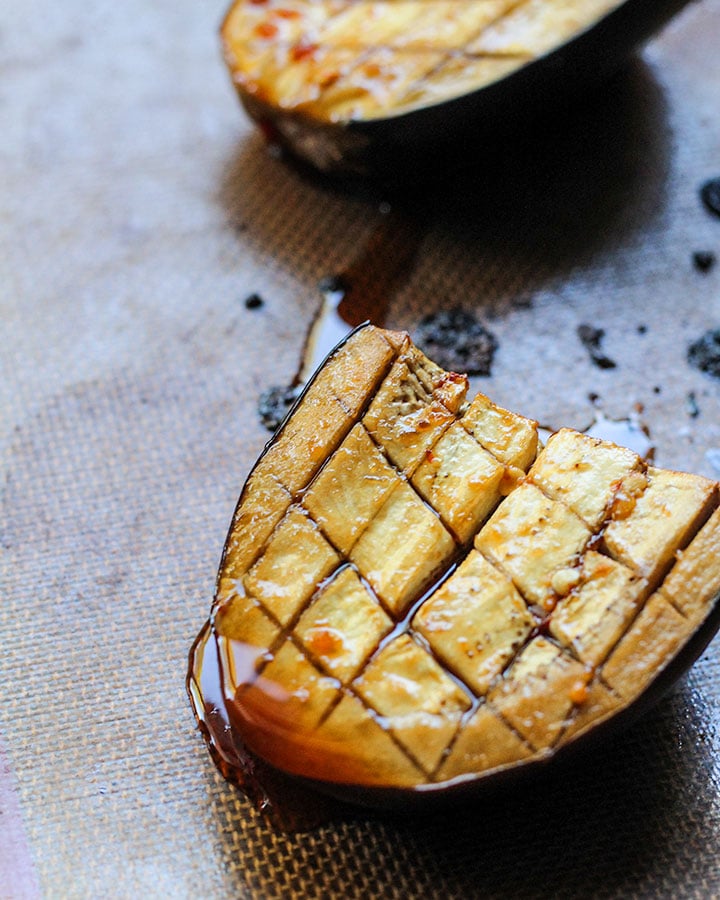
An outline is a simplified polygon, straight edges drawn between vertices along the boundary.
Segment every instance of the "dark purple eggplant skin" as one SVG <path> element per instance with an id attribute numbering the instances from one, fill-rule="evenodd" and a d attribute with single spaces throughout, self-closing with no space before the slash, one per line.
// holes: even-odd
<path id="1" fill-rule="evenodd" d="M 261 808 L 272 814 L 271 821 L 285 831 L 306 831 L 339 817 L 346 818 L 352 815 L 353 808 L 364 808 L 380 812 L 430 814 L 492 800 L 502 792 L 522 790 L 553 774 L 560 777 L 570 769 L 562 767 L 575 762 L 593 767 L 592 754 L 609 745 L 611 738 L 630 726 L 660 700 L 686 672 L 710 642 L 720 626 L 720 593 L 705 620 L 675 657 L 659 673 L 643 694 L 621 711 L 599 723 L 558 750 L 550 750 L 542 757 L 478 775 L 415 788 L 386 788 L 315 781 L 286 773 L 265 762 L 244 746 L 241 732 L 227 732 L 233 719 L 231 708 L 218 709 L 214 702 L 198 709 L 190 685 L 197 676 L 195 653 L 211 626 L 209 621 L 195 640 L 190 654 L 187 683 L 191 704 L 213 759 L 223 775 L 238 786 Z M 272 785 L 272 794 L 266 793 Z"/>
<path id="2" fill-rule="evenodd" d="M 385 118 L 334 125 L 321 123 L 299 114 L 283 113 L 253 98 L 240 95 L 248 114 L 295 156 L 329 174 L 405 180 L 424 176 L 435 167 L 467 154 L 481 154 L 514 135 L 527 135 L 527 131 L 572 109 L 592 89 L 613 75 L 627 58 L 681 10 L 691 0 L 627 0 L 622 5 L 550 53 L 526 65 L 498 81 L 457 98 Z M 326 150 L 314 159 L 307 146 L 317 142 Z"/>
<path id="3" fill-rule="evenodd" d="M 506 768 L 475 776 L 469 775 L 452 781 L 426 785 L 415 788 L 389 788 L 327 783 L 299 778 L 308 788 L 330 796 L 339 801 L 378 810 L 430 812 L 449 806 L 459 806 L 476 801 L 495 792 L 499 788 L 521 786 L 542 776 L 546 772 L 602 746 L 615 735 L 629 727 L 660 701 L 701 655 L 720 628 L 720 595 L 718 593 L 706 618 L 681 649 L 657 675 L 644 692 L 622 710 L 593 726 L 560 748 L 548 751 L 544 756 L 510 765 Z"/>

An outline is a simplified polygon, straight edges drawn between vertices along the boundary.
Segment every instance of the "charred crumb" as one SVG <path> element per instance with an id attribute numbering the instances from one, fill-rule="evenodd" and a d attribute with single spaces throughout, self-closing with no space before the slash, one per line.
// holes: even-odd
<path id="1" fill-rule="evenodd" d="M 617 365 L 615 361 L 601 353 L 591 353 L 591 359 L 600 369 L 614 369 Z"/>
<path id="2" fill-rule="evenodd" d="M 301 392 L 301 386 L 297 385 L 288 386 L 272 386 L 260 395 L 257 408 L 260 420 L 264 427 L 273 433 L 277 430 Z"/>
<path id="3" fill-rule="evenodd" d="M 645 335 L 646 334 L 648 330 L 647 325 L 643 324 L 641 324 L 637 326 L 637 333 L 641 335 Z"/>
<path id="4" fill-rule="evenodd" d="M 710 271 L 716 263 L 716 257 L 714 253 L 710 251 L 695 251 L 692 258 L 695 269 L 703 273 Z"/>
<path id="5" fill-rule="evenodd" d="M 577 333 L 580 340 L 587 350 L 591 360 L 595 365 L 602 369 L 609 369 L 616 368 L 616 362 L 608 357 L 601 349 L 601 343 L 605 333 L 604 329 L 585 324 L 580 324 L 577 329 Z"/>
<path id="6" fill-rule="evenodd" d="M 496 337 L 479 321 L 475 315 L 461 308 L 454 308 L 429 314 L 421 320 L 416 330 L 415 339 L 419 348 L 445 370 L 466 372 L 470 375 L 489 376 L 495 352 L 499 346 Z"/>
<path id="7" fill-rule="evenodd" d="M 600 395 L 595 392 L 590 392 L 587 396 L 591 404 L 596 405 L 600 399 Z"/>
<path id="8" fill-rule="evenodd" d="M 716 378 L 720 378 L 720 329 L 710 330 L 689 346 L 687 356 L 688 361 L 692 366 Z"/>
<path id="9" fill-rule="evenodd" d="M 715 215 L 720 216 L 720 177 L 716 177 L 705 182 L 700 189 L 700 197 L 707 210 Z"/>
<path id="10" fill-rule="evenodd" d="M 654 394 L 658 395 L 660 394 L 662 390 L 661 386 L 657 385 L 653 387 L 653 392 Z"/>
<path id="11" fill-rule="evenodd" d="M 249 310 L 253 310 L 258 309 L 264 306 L 264 300 L 260 294 L 256 293 L 252 293 L 245 298 L 244 303 L 245 307 Z"/>
<path id="12" fill-rule="evenodd" d="M 686 402 L 687 414 L 692 418 L 697 418 L 700 414 L 700 409 L 698 405 L 695 393 L 691 391 L 687 395 Z"/>

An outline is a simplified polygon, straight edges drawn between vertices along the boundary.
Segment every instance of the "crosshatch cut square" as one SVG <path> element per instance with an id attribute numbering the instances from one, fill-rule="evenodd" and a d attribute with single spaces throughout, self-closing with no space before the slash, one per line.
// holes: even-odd
<path id="1" fill-rule="evenodd" d="M 485 395 L 478 393 L 460 420 L 461 424 L 468 430 L 483 447 L 488 450 L 502 463 L 526 471 L 536 458 L 538 444 L 537 423 L 524 417 L 497 406 Z"/>
<path id="2" fill-rule="evenodd" d="M 500 572 L 474 550 L 469 555 L 455 572 L 423 605 L 413 619 L 413 625 L 427 640 L 436 654 L 479 696 L 486 693 L 493 679 L 499 675 L 529 634 L 535 622 L 525 603 L 509 578 Z"/>
<path id="3" fill-rule="evenodd" d="M 374 598 L 372 598 L 354 570 L 347 565 L 324 588 L 302 615 L 295 629 L 295 634 L 324 670 L 346 683 L 355 676 L 383 637 L 392 629 L 393 622 Z"/>
<path id="4" fill-rule="evenodd" d="M 426 456 L 412 477 L 412 484 L 426 500 L 441 516 L 462 542 L 468 541 L 501 499 L 500 487 L 505 471 L 504 467 L 470 435 L 459 423 L 454 423 L 440 438 Z"/>
<path id="5" fill-rule="evenodd" d="M 357 539 L 377 513 L 388 494 L 400 482 L 400 478 L 370 438 L 362 425 L 357 424 L 317 477 L 302 502 L 333 543 L 342 553 L 347 554 Z"/>
<path id="6" fill-rule="evenodd" d="M 566 654 L 550 641 L 542 637 L 536 637 L 523 649 L 499 684 L 488 694 L 488 699 L 492 704 L 523 738 L 536 750 L 552 747 L 558 739 L 567 721 L 574 704 L 574 692 L 578 686 L 586 684 L 590 677 L 586 668 Z"/>
<path id="7" fill-rule="evenodd" d="M 540 604 L 553 595 L 552 578 L 554 573 L 569 566 L 581 552 L 591 535 L 586 525 L 564 504 L 550 500 L 532 484 L 524 483 L 511 493 L 499 507 L 475 539 L 475 547 L 508 574 L 528 601 Z"/>
<path id="8" fill-rule="evenodd" d="M 433 771 L 457 729 L 462 713 L 470 707 L 471 701 L 432 657 L 405 633 L 387 644 L 374 658 L 353 685 L 358 694 L 382 717 L 400 742 L 406 747 L 427 772 Z"/>
<path id="9" fill-rule="evenodd" d="M 281 624 L 287 625 L 314 591 L 318 582 L 327 576 L 340 562 L 339 557 L 321 534 L 316 525 L 297 507 L 292 507 L 275 531 L 264 553 L 244 578 L 245 589 L 276 617 Z"/>
<path id="10" fill-rule="evenodd" d="M 551 498 L 565 502 L 592 529 L 596 529 L 604 518 L 614 495 L 622 483 L 623 479 L 633 472 L 642 473 L 643 467 L 640 458 L 632 451 L 569 429 L 563 429 L 551 436 L 532 468 L 530 476 L 532 481 L 540 487 Z"/>
<path id="11" fill-rule="evenodd" d="M 401 483 L 390 495 L 378 514 L 351 551 L 350 557 L 394 616 L 400 616 L 411 601 L 417 597 L 455 552 L 455 542 L 439 520 L 407 484 Z"/>
<path id="12" fill-rule="evenodd" d="M 411 474 L 443 431 L 455 421 L 454 409 L 450 409 L 441 399 L 444 395 L 442 390 L 436 390 L 433 383 L 434 373 L 431 369 L 428 373 L 415 360 L 397 361 L 383 383 L 363 419 L 363 424 L 387 453 L 392 462 L 405 474 Z M 452 400 L 456 402 L 458 398 L 451 396 Z"/>

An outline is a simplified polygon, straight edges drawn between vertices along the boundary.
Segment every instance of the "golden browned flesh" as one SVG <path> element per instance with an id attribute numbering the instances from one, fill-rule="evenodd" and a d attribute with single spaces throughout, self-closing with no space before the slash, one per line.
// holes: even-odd
<path id="1" fill-rule="evenodd" d="M 409 787 L 478 776 L 548 755 L 635 701 L 673 659 L 711 612 L 720 590 L 720 515 L 717 483 L 698 476 L 654 468 L 627 449 L 564 428 L 539 451 L 536 422 L 498 407 L 482 394 L 467 404 L 467 378 L 440 370 L 403 335 L 368 326 L 357 331 L 320 370 L 297 409 L 255 468 L 239 502 L 219 577 L 214 622 L 224 668 L 225 690 L 244 743 L 267 761 L 291 773 L 336 783 Z"/>
<path id="2" fill-rule="evenodd" d="M 337 123 L 384 118 L 452 99 L 497 81 L 565 43 L 622 4 L 620 0 L 374 0 L 236 0 L 222 27 L 225 57 L 241 96 L 257 100 L 273 109 L 301 114 L 318 122 Z"/>

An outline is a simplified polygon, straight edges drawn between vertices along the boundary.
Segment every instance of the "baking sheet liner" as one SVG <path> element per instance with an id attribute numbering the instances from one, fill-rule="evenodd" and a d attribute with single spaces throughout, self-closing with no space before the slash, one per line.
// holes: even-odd
<path id="1" fill-rule="evenodd" d="M 475 311 L 499 339 L 492 377 L 474 383 L 499 402 L 551 425 L 586 426 L 598 402 L 609 415 L 622 416 L 641 404 L 662 464 L 719 477 L 720 383 L 687 367 L 687 344 L 720 322 L 720 265 L 703 274 L 691 265 L 694 250 L 720 251 L 720 222 L 701 207 L 696 188 L 719 171 L 720 2 L 696 3 L 616 79 L 562 123 L 454 179 L 401 196 L 320 182 L 276 159 L 244 121 L 220 64 L 215 31 L 224 5 L 176 0 L 175 4 L 2 3 L 4 79 L 1 94 L 0 352 L 3 472 L 0 709 L 1 897 L 542 897 L 712 896 L 720 892 L 720 648 L 717 639 L 683 682 L 642 722 L 602 748 L 520 791 L 413 821 L 368 813 L 299 836 L 276 833 L 214 770 L 192 719 L 183 684 L 189 645 L 207 613 L 222 542 L 243 478 L 267 437 L 255 415 L 259 391 L 290 380 L 319 298 L 318 280 L 349 268 L 390 214 L 411 222 L 418 248 L 410 271 L 392 287 L 386 324 L 412 330 L 424 314 L 456 304 Z M 618 365 L 602 372 L 593 365 L 575 332 L 581 323 L 605 329 L 603 349 Z M 243 298 L 256 291 L 265 301 L 261 309 L 247 310 Z"/>

